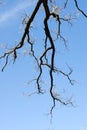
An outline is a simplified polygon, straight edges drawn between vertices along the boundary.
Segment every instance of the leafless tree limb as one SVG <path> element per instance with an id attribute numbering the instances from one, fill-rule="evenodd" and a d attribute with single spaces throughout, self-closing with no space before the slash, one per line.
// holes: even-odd
<path id="1" fill-rule="evenodd" d="M 57 98 L 53 92 L 54 86 L 54 73 L 59 73 L 66 77 L 72 86 L 73 84 L 73 80 L 71 80 L 70 75 L 72 74 L 72 70 L 71 68 L 69 73 L 66 73 L 56 67 L 55 66 L 55 52 L 56 54 L 55 41 L 53 39 L 48 22 L 50 19 L 51 18 L 56 20 L 56 24 L 58 25 L 57 36 L 57 40 L 60 37 L 64 42 L 65 43 L 66 43 L 65 39 L 61 34 L 61 25 L 62 21 L 66 22 L 70 22 L 70 18 L 61 17 L 60 14 L 58 14 L 54 12 L 51 11 L 49 7 L 49 2 L 51 3 L 54 1 L 50 0 L 38 0 L 38 1 L 34 9 L 34 10 L 31 15 L 28 19 L 29 20 L 25 23 L 25 27 L 24 32 L 20 41 L 16 46 L 6 52 L 1 56 L 0 55 L 0 59 L 5 59 L 5 64 L 3 66 L 2 71 L 4 70 L 8 63 L 8 62 L 10 55 L 13 55 L 13 63 L 18 58 L 17 55 L 17 51 L 23 47 L 25 43 L 25 39 L 27 38 L 27 42 L 30 47 L 31 54 L 35 60 L 39 69 L 39 73 L 36 79 L 35 79 L 37 87 L 38 93 L 42 93 L 43 95 L 43 89 L 41 87 L 40 80 L 43 73 L 43 67 L 47 67 L 49 69 L 50 83 L 50 95 L 53 101 L 53 104 L 50 111 L 51 115 L 55 106 L 56 102 L 57 101 L 64 105 L 66 105 L 71 104 L 72 106 L 72 102 L 71 100 L 65 101 L 58 97 Z M 38 12 L 41 5 L 43 6 L 45 15 L 44 18 L 43 25 L 44 23 L 44 31 L 45 35 L 44 46 L 44 50 L 40 56 L 41 57 L 37 57 L 35 54 L 34 45 L 31 41 L 30 33 L 32 22 L 34 21 L 35 17 Z M 78 5 L 78 4 L 77 0 L 74 0 L 76 8 L 87 18 L 87 15 L 84 13 L 83 9 L 82 11 Z M 69 0 L 66 0 L 64 4 L 64 8 L 65 10 L 67 5 Z M 50 57 L 47 57 L 47 55 L 50 51 Z M 50 44 L 50 46 L 48 46 L 48 41 Z M 50 63 L 48 62 L 50 59 Z M 31 95 L 34 94 L 33 92 Z M 45 62 L 44 60 L 45 58 Z"/>
<path id="2" fill-rule="evenodd" d="M 76 8 L 78 9 L 78 11 L 82 13 L 82 15 L 86 17 L 87 19 L 87 16 L 83 10 L 81 9 L 80 8 L 78 4 L 77 0 L 74 0 Z"/>

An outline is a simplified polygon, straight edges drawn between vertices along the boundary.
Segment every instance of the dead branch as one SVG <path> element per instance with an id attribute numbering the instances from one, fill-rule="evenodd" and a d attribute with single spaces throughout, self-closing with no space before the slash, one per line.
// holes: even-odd
<path id="1" fill-rule="evenodd" d="M 50 19 L 50 17 L 53 21 L 55 19 L 58 26 L 57 35 L 57 40 L 60 37 L 64 42 L 65 44 L 66 42 L 64 38 L 61 34 L 61 25 L 62 21 L 67 22 L 71 21 L 70 20 L 70 18 L 65 18 L 60 16 L 60 14 L 55 13 L 57 12 L 52 12 L 50 9 L 49 1 L 51 3 L 54 1 L 50 0 L 38 0 L 38 1 L 34 9 L 34 10 L 31 15 L 26 22 L 24 32 L 19 43 L 14 47 L 6 52 L 1 56 L 0 55 L 0 59 L 5 59 L 5 63 L 2 68 L 2 72 L 4 70 L 8 63 L 8 61 L 11 54 L 13 57 L 13 64 L 17 58 L 17 51 L 23 47 L 25 43 L 25 39 L 27 38 L 27 42 L 30 47 L 31 54 L 35 60 L 39 69 L 39 73 L 35 80 L 36 82 L 38 93 L 43 93 L 43 89 L 41 87 L 40 80 L 43 73 L 43 67 L 47 67 L 49 69 L 50 83 L 50 90 L 49 92 L 51 97 L 53 101 L 53 104 L 50 111 L 51 115 L 55 106 L 56 102 L 57 101 L 64 105 L 66 105 L 71 104 L 72 106 L 72 101 L 64 101 L 60 98 L 55 96 L 54 92 L 53 94 L 54 84 L 54 73 L 59 73 L 61 74 L 67 78 L 71 85 L 73 85 L 73 80 L 71 80 L 70 76 L 72 73 L 72 72 L 71 68 L 69 73 L 66 73 L 56 67 L 55 66 L 55 52 L 56 54 L 55 41 L 53 39 L 48 22 Z M 30 33 L 31 27 L 32 22 L 34 21 L 35 17 L 39 10 L 42 4 L 42 7 L 43 5 L 45 15 L 44 18 L 43 25 L 44 23 L 44 31 L 45 35 L 44 46 L 44 50 L 40 56 L 41 57 L 36 57 L 35 52 L 33 45 L 34 45 L 31 41 Z M 78 4 L 77 0 L 74 0 L 76 8 L 87 18 L 87 16 L 84 12 L 83 9 L 82 11 L 78 5 Z M 66 0 L 64 4 L 64 8 L 65 10 L 68 3 L 68 0 Z M 49 53 L 50 51 L 50 57 L 47 57 L 47 53 Z M 50 46 L 48 46 L 48 41 L 50 44 Z M 49 63 L 48 61 L 50 61 L 50 65 Z M 31 95 L 34 94 L 33 92 Z M 55 4 L 54 6 L 56 6 Z M 45 62 L 44 60 L 45 58 Z"/>

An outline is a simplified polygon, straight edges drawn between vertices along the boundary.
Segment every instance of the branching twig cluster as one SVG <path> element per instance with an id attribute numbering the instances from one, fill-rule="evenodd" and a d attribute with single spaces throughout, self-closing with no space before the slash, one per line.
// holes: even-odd
<path id="1" fill-rule="evenodd" d="M 43 93 L 43 91 L 40 84 L 40 80 L 43 73 L 43 66 L 48 68 L 49 69 L 50 83 L 50 94 L 53 101 L 53 106 L 52 106 L 50 111 L 52 115 L 53 108 L 55 107 L 56 100 L 57 101 L 65 105 L 69 104 L 73 104 L 72 103 L 69 99 L 68 103 L 67 101 L 63 101 L 60 97 L 56 97 L 54 93 L 53 94 L 54 84 L 54 73 L 59 73 L 66 77 L 69 81 L 71 85 L 73 85 L 73 81 L 71 80 L 70 75 L 72 74 L 72 70 L 70 68 L 70 72 L 68 74 L 59 69 L 58 70 L 56 66 L 55 68 L 55 54 L 56 52 L 55 43 L 52 36 L 48 22 L 50 18 L 55 19 L 58 26 L 57 34 L 57 38 L 62 38 L 65 43 L 65 40 L 63 36 L 61 34 L 61 25 L 62 21 L 67 22 L 71 21 L 70 20 L 70 18 L 66 18 L 59 16 L 61 15 L 51 11 L 49 7 L 52 2 L 52 0 L 38 0 L 38 1 L 34 9 L 34 10 L 26 23 L 24 32 L 22 36 L 21 40 L 18 45 L 17 45 L 13 48 L 7 52 L 5 52 L 1 57 L 0 55 L 0 59 L 5 58 L 5 64 L 3 66 L 2 71 L 3 71 L 7 64 L 9 59 L 10 55 L 13 55 L 14 61 L 13 59 L 14 63 L 17 58 L 17 50 L 18 50 L 23 47 L 24 43 L 25 45 L 25 40 L 27 37 L 27 43 L 29 44 L 30 48 L 31 54 L 35 60 L 39 69 L 39 73 L 35 81 L 36 81 L 38 93 Z M 39 58 L 37 56 L 36 58 L 35 51 L 33 45 L 34 45 L 31 41 L 30 33 L 31 25 L 34 20 L 36 15 L 38 12 L 41 5 L 43 6 L 45 14 L 43 23 L 44 25 L 45 40 L 44 41 L 44 50 L 42 54 L 41 54 Z M 77 0 L 74 0 L 76 8 L 86 17 L 87 17 L 87 15 L 79 8 Z M 64 9 L 65 9 L 67 5 L 69 0 L 66 0 L 64 4 Z M 50 51 L 50 57 L 47 57 L 47 55 Z M 48 41 L 50 44 L 50 46 L 48 46 Z M 50 59 L 50 64 L 49 62 Z"/>

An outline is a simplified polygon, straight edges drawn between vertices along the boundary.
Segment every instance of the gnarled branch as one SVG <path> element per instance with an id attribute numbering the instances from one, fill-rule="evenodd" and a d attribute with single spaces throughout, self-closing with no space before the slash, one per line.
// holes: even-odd
<path id="1" fill-rule="evenodd" d="M 54 87 L 54 75 L 55 73 L 59 73 L 66 77 L 68 77 L 67 78 L 71 85 L 73 85 L 73 81 L 71 80 L 70 76 L 72 72 L 71 68 L 69 73 L 66 73 L 59 69 L 55 66 L 55 56 L 56 52 L 55 41 L 53 39 L 49 25 L 49 23 L 50 17 L 53 21 L 55 19 L 58 26 L 57 35 L 57 40 L 59 37 L 66 43 L 65 39 L 64 38 L 61 34 L 61 26 L 62 22 L 69 22 L 70 20 L 70 18 L 66 18 L 62 16 L 58 12 L 58 14 L 54 11 L 53 13 L 50 9 L 50 4 L 53 4 L 53 0 L 38 0 L 38 1 L 34 9 L 34 10 L 31 15 L 28 19 L 27 23 L 26 21 L 24 32 L 19 43 L 14 47 L 6 52 L 1 56 L 0 55 L 0 59 L 5 58 L 5 63 L 2 68 L 2 72 L 3 71 L 8 63 L 8 62 L 10 55 L 13 55 L 13 63 L 18 58 L 17 55 L 17 51 L 24 47 L 25 41 L 26 37 L 27 38 L 27 42 L 30 47 L 31 54 L 35 60 L 39 69 L 39 73 L 37 77 L 35 79 L 37 87 L 38 93 L 43 93 L 43 89 L 41 88 L 40 81 L 41 77 L 43 73 L 43 67 L 47 67 L 49 70 L 50 84 L 50 88 L 49 92 L 51 97 L 53 101 L 53 104 L 50 111 L 52 115 L 52 112 L 55 106 L 56 100 L 64 105 L 72 104 L 72 101 L 65 101 L 61 99 L 63 98 L 57 97 L 56 97 L 53 91 Z M 32 22 L 34 21 L 35 17 L 39 10 L 41 6 L 42 5 L 44 9 L 44 21 L 43 19 L 44 31 L 45 36 L 44 45 L 44 50 L 40 56 L 41 57 L 37 57 L 35 54 L 34 44 L 31 41 L 30 33 Z M 84 12 L 83 9 L 82 11 L 78 5 L 78 4 L 77 0 L 74 0 L 76 8 L 87 18 L 87 16 Z M 63 9 L 65 10 L 69 0 L 66 0 L 64 4 L 64 5 Z M 50 57 L 47 57 L 47 55 L 50 51 Z M 50 45 L 47 44 L 50 43 Z M 56 6 L 55 4 L 54 6 Z M 50 64 L 49 62 L 50 60 Z"/>

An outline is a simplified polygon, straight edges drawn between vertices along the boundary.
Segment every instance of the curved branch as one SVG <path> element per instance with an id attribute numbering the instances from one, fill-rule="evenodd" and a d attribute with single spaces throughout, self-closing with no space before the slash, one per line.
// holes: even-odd
<path id="1" fill-rule="evenodd" d="M 87 18 L 87 16 L 81 8 L 80 10 L 77 0 L 74 0 L 76 8 Z"/>

